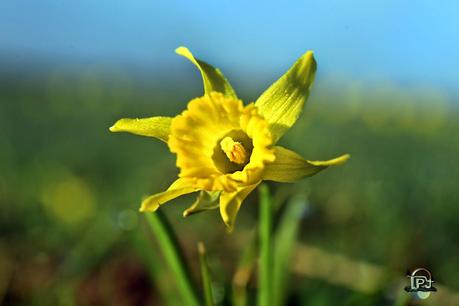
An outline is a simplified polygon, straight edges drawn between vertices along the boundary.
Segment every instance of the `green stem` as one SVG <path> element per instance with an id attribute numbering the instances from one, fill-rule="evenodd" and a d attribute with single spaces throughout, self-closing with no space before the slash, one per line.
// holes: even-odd
<path id="1" fill-rule="evenodd" d="M 271 238 L 272 216 L 272 203 L 267 185 L 261 185 L 259 189 L 260 193 L 260 215 L 259 226 L 260 248 L 260 260 L 258 272 L 259 291 L 258 294 L 258 306 L 269 306 L 272 301 L 271 297 L 272 291 L 271 285 L 272 271 L 272 245 Z"/>
<path id="2" fill-rule="evenodd" d="M 202 283 L 204 291 L 205 305 L 206 306 L 214 306 L 212 290 L 211 283 L 211 279 L 210 275 L 206 256 L 206 252 L 204 244 L 200 241 L 198 244 L 198 251 L 201 271 Z"/>
<path id="3" fill-rule="evenodd" d="M 247 285 L 249 281 L 253 271 L 256 264 L 258 252 L 258 246 L 257 244 L 258 240 L 256 235 L 259 232 L 255 232 L 250 234 L 251 238 L 243 252 L 241 257 L 237 268 L 232 281 L 232 306 L 247 306 L 248 302 Z"/>
<path id="4" fill-rule="evenodd" d="M 157 240 L 164 257 L 172 272 L 177 283 L 178 291 L 182 298 L 185 305 L 194 306 L 199 306 L 199 303 L 197 299 L 187 272 L 184 261 L 180 255 L 177 240 L 172 230 L 168 224 L 164 216 L 163 216 L 158 212 L 150 213 L 145 214 L 149 225 L 153 233 Z"/>

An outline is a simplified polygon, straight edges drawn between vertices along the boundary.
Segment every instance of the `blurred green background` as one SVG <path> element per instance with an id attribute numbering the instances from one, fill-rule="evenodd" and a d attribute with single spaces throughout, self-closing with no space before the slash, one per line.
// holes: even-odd
<path id="1" fill-rule="evenodd" d="M 309 159 L 324 159 L 348 152 L 352 157 L 346 165 L 325 171 L 316 176 L 291 185 L 270 184 L 276 206 L 282 211 L 285 203 L 299 196 L 304 202 L 298 238 L 298 252 L 292 261 L 292 278 L 289 284 L 288 305 L 400 305 L 406 270 L 422 266 L 431 270 L 445 300 L 425 300 L 436 305 L 456 305 L 459 288 L 459 186 L 459 136 L 457 77 L 458 55 L 451 52 L 458 43 L 440 39 L 452 36 L 459 23 L 452 21 L 448 7 L 442 4 L 435 8 L 422 4 L 405 20 L 404 15 L 415 3 L 399 7 L 389 1 L 378 11 L 356 0 L 357 11 L 341 10 L 340 4 L 290 4 L 280 8 L 273 4 L 212 4 L 202 11 L 202 2 L 162 4 L 134 0 L 132 4 L 75 2 L 67 6 L 50 0 L 26 7 L 2 2 L 0 23 L 6 31 L 0 43 L 0 303 L 7 305 L 167 305 L 181 305 L 175 293 L 174 282 L 152 237 L 148 236 L 143 215 L 137 212 L 141 197 L 165 189 L 177 176 L 174 157 L 162 142 L 130 135 L 109 133 L 108 127 L 121 117 L 175 116 L 186 107 L 187 101 L 203 93 L 200 77 L 192 65 L 172 53 L 174 48 L 185 42 L 198 57 L 222 68 L 244 101 L 253 101 L 307 49 L 315 49 L 320 69 L 313 90 L 302 117 L 280 142 Z M 242 251 L 249 245 L 257 219 L 257 193 L 247 199 L 239 215 L 235 232 L 228 236 L 216 210 L 182 219 L 181 212 L 195 199 L 187 195 L 161 208 L 173 224 L 191 267 L 193 278 L 199 281 L 196 242 L 205 241 L 208 251 L 216 298 L 220 305 L 228 305 L 230 284 Z M 249 283 L 249 291 L 257 289 L 253 277 Z"/>

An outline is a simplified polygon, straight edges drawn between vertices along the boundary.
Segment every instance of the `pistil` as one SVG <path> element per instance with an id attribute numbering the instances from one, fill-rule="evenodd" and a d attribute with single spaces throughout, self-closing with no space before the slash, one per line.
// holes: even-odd
<path id="1" fill-rule="evenodd" d="M 222 150 L 223 150 L 230 161 L 239 165 L 244 164 L 247 162 L 247 154 L 246 150 L 243 145 L 239 142 L 234 141 L 231 137 L 226 137 L 220 142 L 220 146 Z"/>

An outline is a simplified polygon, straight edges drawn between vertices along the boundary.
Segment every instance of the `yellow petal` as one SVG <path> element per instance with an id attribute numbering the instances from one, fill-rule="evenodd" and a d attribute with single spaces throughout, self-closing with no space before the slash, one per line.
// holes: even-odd
<path id="1" fill-rule="evenodd" d="M 255 103 L 260 112 L 270 124 L 270 129 L 274 143 L 295 123 L 299 116 L 308 97 L 311 86 L 314 80 L 316 69 L 316 63 L 312 51 L 308 51 L 301 57 L 297 61 L 286 73 L 266 90 L 258 99 Z"/>
<path id="2" fill-rule="evenodd" d="M 187 209 L 183 212 L 183 216 L 186 217 L 190 216 L 190 215 L 204 211 L 218 208 L 219 204 L 220 191 L 210 192 L 201 190 L 198 196 L 198 197 L 194 203 Z"/>
<path id="3" fill-rule="evenodd" d="M 173 183 L 170 186 L 166 191 L 156 194 L 150 196 L 143 200 L 140 209 L 141 212 L 149 211 L 154 212 L 163 204 L 182 195 L 194 192 L 199 190 L 193 185 L 192 180 L 179 178 Z"/>
<path id="4" fill-rule="evenodd" d="M 124 118 L 117 121 L 110 129 L 111 132 L 127 132 L 138 135 L 152 137 L 159 139 L 167 143 L 169 137 L 172 118 L 168 117 L 149 117 L 151 118 L 134 119 Z"/>
<path id="5" fill-rule="evenodd" d="M 231 85 L 220 70 L 194 57 L 192 53 L 185 47 L 180 47 L 175 50 L 175 52 L 180 55 L 183 56 L 189 60 L 200 70 L 204 85 L 204 91 L 205 95 L 207 95 L 214 91 L 222 93 L 225 97 L 236 98 L 237 97 Z"/>
<path id="6" fill-rule="evenodd" d="M 228 231 L 232 231 L 236 218 L 237 214 L 242 203 L 245 198 L 257 187 L 259 183 L 247 186 L 238 188 L 237 191 L 229 193 L 223 191 L 220 197 L 220 213 L 222 218 L 224 222 L 228 228 Z"/>
<path id="7" fill-rule="evenodd" d="M 293 182 L 307 176 L 311 176 L 328 167 L 342 164 L 349 159 L 350 155 L 348 154 L 326 161 L 309 161 L 302 158 L 301 156 L 294 152 L 279 146 L 274 147 L 276 158 L 274 162 L 266 165 L 263 175 L 263 179 L 279 182 Z"/>

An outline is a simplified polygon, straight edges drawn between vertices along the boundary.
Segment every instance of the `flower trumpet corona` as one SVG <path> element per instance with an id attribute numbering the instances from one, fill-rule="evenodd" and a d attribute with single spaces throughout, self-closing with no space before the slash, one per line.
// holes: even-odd
<path id="1" fill-rule="evenodd" d="M 204 96 L 193 99 L 188 104 L 187 109 L 175 117 L 155 117 L 139 119 L 120 119 L 109 130 L 113 132 L 128 132 L 139 135 L 153 137 L 166 142 L 171 152 L 177 154 L 176 165 L 180 170 L 179 177 L 166 191 L 147 197 L 141 204 L 140 211 L 155 211 L 163 204 L 182 195 L 199 191 L 198 197 L 194 204 L 184 211 L 184 217 L 198 212 L 219 207 L 222 219 L 229 229 L 233 228 L 237 213 L 244 199 L 264 180 L 283 182 L 293 182 L 307 176 L 311 176 L 328 167 L 341 164 L 348 159 L 350 155 L 345 155 L 326 161 L 310 161 L 303 158 L 298 154 L 276 144 L 280 138 L 297 120 L 307 99 L 315 76 L 316 64 L 312 52 L 307 52 L 297 60 L 291 68 L 259 97 L 256 102 L 245 105 L 239 100 L 230 84 L 220 71 L 212 66 L 194 57 L 186 47 L 180 47 L 175 52 L 191 61 L 200 70 L 204 85 Z"/>

